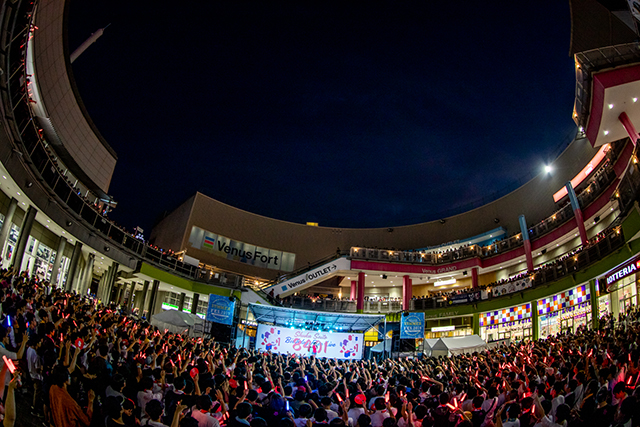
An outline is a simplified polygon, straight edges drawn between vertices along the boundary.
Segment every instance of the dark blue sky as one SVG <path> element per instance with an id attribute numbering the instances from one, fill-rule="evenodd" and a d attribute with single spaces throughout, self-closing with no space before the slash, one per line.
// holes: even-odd
<path id="1" fill-rule="evenodd" d="M 72 2 L 69 19 L 70 51 L 97 29 L 111 23 L 104 35 L 72 65 L 82 99 L 95 123 L 119 156 L 110 191 L 120 205 L 111 217 L 129 228 L 140 224 L 148 234 L 155 219 L 165 210 L 172 210 L 198 190 L 225 203 L 263 215 L 297 222 L 314 221 L 327 226 L 392 226 L 434 219 L 512 186 L 521 178 L 540 171 L 543 164 L 561 151 L 576 128 L 571 119 L 574 89 L 573 61 L 568 55 L 570 29 L 569 2 L 430 2 L 426 1 L 274 2 L 250 1 L 215 2 L 115 1 Z"/>

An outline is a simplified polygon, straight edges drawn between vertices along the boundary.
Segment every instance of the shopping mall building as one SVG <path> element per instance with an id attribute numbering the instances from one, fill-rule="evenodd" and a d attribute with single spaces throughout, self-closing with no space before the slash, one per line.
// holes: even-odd
<path id="1" fill-rule="evenodd" d="M 638 205 L 640 178 L 636 149 L 640 124 L 640 50 L 636 20 L 629 10 L 611 10 L 596 0 L 571 0 L 571 54 L 575 59 L 576 89 L 573 117 L 579 130 L 575 139 L 552 164 L 552 172 L 540 174 L 511 193 L 468 212 L 427 223 L 370 229 L 336 228 L 287 222 L 242 211 L 198 192 L 162 220 L 152 231 L 149 243 L 122 229 L 104 214 L 115 203 L 108 190 L 118 157 L 93 123 L 85 109 L 74 82 L 65 27 L 68 1 L 40 0 L 3 1 L 0 11 L 2 44 L 0 162 L 0 244 L 3 268 L 15 266 L 70 291 L 94 294 L 103 301 L 119 303 L 125 310 L 150 316 L 171 308 L 205 316 L 209 294 L 228 296 L 240 302 L 235 318 L 241 329 L 253 334 L 247 303 L 273 304 L 324 312 L 384 313 L 391 323 L 408 311 L 425 311 L 427 338 L 477 334 L 490 341 L 544 336 L 595 324 L 605 314 L 621 315 L 637 304 L 640 272 L 640 209 Z M 377 333 L 367 335 L 370 346 L 381 338 Z"/>

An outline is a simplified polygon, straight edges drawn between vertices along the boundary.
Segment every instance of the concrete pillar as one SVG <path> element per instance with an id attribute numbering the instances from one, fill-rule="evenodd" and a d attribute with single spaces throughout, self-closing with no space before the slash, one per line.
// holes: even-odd
<path id="1" fill-rule="evenodd" d="M 18 204 L 17 199 L 13 198 L 11 200 L 1 228 L 0 229 L 0 256 L 4 258 L 5 249 L 13 221 L 13 218 Z"/>
<path id="2" fill-rule="evenodd" d="M 533 266 L 532 252 L 531 243 L 529 237 L 528 229 L 524 215 L 519 215 L 519 223 L 523 240 L 524 246 L 524 250 L 526 259 L 527 269 L 529 273 L 532 273 L 534 269 Z"/>
<path id="3" fill-rule="evenodd" d="M 157 301 L 156 301 L 158 293 L 159 285 L 159 281 L 154 279 L 153 283 L 150 296 L 149 298 L 148 311 L 147 320 L 151 320 L 152 315 L 155 311 L 155 309 Z"/>
<path id="4" fill-rule="evenodd" d="M 119 265 L 117 262 L 113 261 L 112 263 L 110 275 L 109 274 L 108 279 L 106 291 L 106 295 L 105 299 L 107 302 L 111 302 L 111 295 L 115 285 L 117 281 L 117 276 Z"/>
<path id="5" fill-rule="evenodd" d="M 93 269 L 95 258 L 95 254 L 89 254 L 87 262 L 84 269 L 83 278 L 83 282 L 81 285 L 79 292 L 83 295 L 87 295 L 91 285 L 93 276 Z"/>
<path id="6" fill-rule="evenodd" d="M 64 251 L 66 246 L 67 240 L 64 236 L 60 236 L 57 250 L 56 255 L 52 269 L 51 278 L 50 283 L 54 286 L 58 284 L 58 276 L 62 261 Z"/>
<path id="7" fill-rule="evenodd" d="M 471 269 L 472 273 L 472 287 L 473 289 L 477 289 L 479 286 L 478 267 L 474 267 Z"/>
<path id="8" fill-rule="evenodd" d="M 138 308 L 140 312 L 141 317 L 143 315 L 146 308 L 145 303 L 147 300 L 147 295 L 149 287 L 150 282 L 148 281 L 144 281 L 143 288 L 140 300 L 139 301 Z"/>
<path id="9" fill-rule="evenodd" d="M 475 312 L 473 315 L 473 326 L 472 324 L 473 330 L 473 334 L 478 335 L 480 335 L 480 324 L 479 319 L 480 321 L 479 314 L 480 313 Z"/>
<path id="10" fill-rule="evenodd" d="M 185 297 L 186 297 L 186 293 L 182 292 L 183 293 L 180 293 L 178 304 L 178 309 L 179 311 L 183 311 L 184 307 Z"/>
<path id="11" fill-rule="evenodd" d="M 65 290 L 68 292 L 73 289 L 76 273 L 81 255 L 82 247 L 82 242 L 76 241 L 72 255 L 65 285 Z"/>
<path id="12" fill-rule="evenodd" d="M 350 298 L 351 301 L 355 301 L 357 298 L 357 281 L 353 280 L 351 281 Z"/>
<path id="13" fill-rule="evenodd" d="M 356 308 L 358 313 L 362 313 L 363 311 L 364 305 L 365 283 L 365 273 L 361 271 L 361 272 L 358 273 L 358 293 L 357 297 Z"/>
<path id="14" fill-rule="evenodd" d="M 592 329 L 598 329 L 599 325 L 599 310 L 598 297 L 596 289 L 596 279 L 589 280 L 590 300 L 592 318 L 591 325 L 590 325 Z"/>
<path id="15" fill-rule="evenodd" d="M 581 240 L 582 245 L 587 245 L 588 241 L 586 230 L 582 213 L 581 209 L 574 190 L 573 186 L 570 181 L 565 184 L 571 204 L 575 217 Z"/>
<path id="16" fill-rule="evenodd" d="M 133 308 L 134 297 L 135 291 L 136 283 L 137 282 L 133 281 L 131 283 L 130 290 L 127 302 L 127 312 L 131 312 Z"/>
<path id="17" fill-rule="evenodd" d="M 197 307 L 199 303 L 199 297 L 200 297 L 199 293 L 194 293 L 192 301 L 191 309 L 191 313 L 193 314 L 197 314 Z"/>
<path id="18" fill-rule="evenodd" d="M 11 266 L 19 269 L 22 263 L 26 247 L 37 211 L 34 207 L 30 205 L 26 213 L 20 228 L 20 232 L 16 248 L 13 254 L 11 262 Z"/>
<path id="19" fill-rule="evenodd" d="M 412 282 L 411 278 L 407 275 L 403 276 L 402 293 L 402 308 L 404 312 L 410 310 L 410 303 L 413 295 L 412 288 Z"/>
<path id="20" fill-rule="evenodd" d="M 635 127 L 626 113 L 627 112 L 622 112 L 618 118 L 621 123 L 627 132 L 634 146 L 636 146 L 639 135 Z"/>
<path id="21" fill-rule="evenodd" d="M 107 296 L 108 278 L 111 272 L 111 267 L 108 267 L 101 276 L 97 292 L 98 296 L 98 299 L 104 303 L 106 300 Z"/>
<path id="22" fill-rule="evenodd" d="M 539 333 L 540 328 L 539 327 L 539 316 L 537 300 L 533 300 L 532 302 L 531 300 L 532 326 L 532 338 L 533 340 L 537 340 L 540 338 Z"/>

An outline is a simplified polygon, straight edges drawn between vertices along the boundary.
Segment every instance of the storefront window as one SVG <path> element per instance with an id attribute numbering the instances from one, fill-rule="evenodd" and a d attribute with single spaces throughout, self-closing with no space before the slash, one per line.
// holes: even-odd
<path id="1" fill-rule="evenodd" d="M 540 337 L 544 337 L 566 332 L 575 332 L 579 326 L 589 324 L 591 320 L 591 306 L 590 301 L 591 297 L 590 293 L 589 286 L 585 284 L 552 296 L 542 299 L 537 302 L 537 306 L 539 318 L 539 325 Z"/>
<path id="2" fill-rule="evenodd" d="M 485 341 L 490 342 L 506 339 L 517 340 L 532 339 L 531 304 L 529 303 L 523 305 L 507 308 L 501 310 L 483 313 L 479 314 L 480 335 Z"/>

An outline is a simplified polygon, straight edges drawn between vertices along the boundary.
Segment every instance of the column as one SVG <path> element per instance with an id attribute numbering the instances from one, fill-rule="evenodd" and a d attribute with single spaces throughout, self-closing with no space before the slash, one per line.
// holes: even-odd
<path id="1" fill-rule="evenodd" d="M 532 339 L 537 341 L 540 337 L 539 336 L 539 318 L 537 300 L 533 300 L 532 302 L 531 300 L 532 326 Z"/>
<path id="2" fill-rule="evenodd" d="M 473 289 L 477 289 L 479 287 L 478 268 L 479 267 L 474 267 L 471 269 L 472 273 L 472 287 Z"/>
<path id="3" fill-rule="evenodd" d="M 597 329 L 599 326 L 599 311 L 598 296 L 596 288 L 596 279 L 589 280 L 590 299 L 591 311 L 592 319 L 590 327 L 593 329 Z"/>
<path id="4" fill-rule="evenodd" d="M 519 219 L 519 223 L 523 240 L 527 267 L 528 272 L 532 273 L 534 269 L 533 267 L 533 263 L 531 247 L 531 243 L 529 237 L 528 228 L 526 224 L 525 216 L 520 214 Z"/>
<path id="5" fill-rule="evenodd" d="M 135 290 L 136 285 L 135 281 L 132 281 L 131 284 L 129 294 L 127 301 L 127 312 L 130 313 L 133 307 L 133 301 Z"/>
<path id="6" fill-rule="evenodd" d="M 358 289 L 356 305 L 357 313 L 363 313 L 364 304 L 365 282 L 365 273 L 362 271 L 358 273 Z"/>
<path id="7" fill-rule="evenodd" d="M 186 293 L 182 292 L 183 293 L 180 293 L 178 304 L 178 309 L 179 311 L 183 311 L 184 307 L 184 300 L 185 302 Z"/>
<path id="8" fill-rule="evenodd" d="M 108 285 L 108 278 L 110 274 L 111 270 L 111 267 L 108 267 L 101 276 L 98 287 L 97 294 L 98 299 L 104 303 L 106 300 L 106 292 Z"/>
<path id="9" fill-rule="evenodd" d="M 479 313 L 476 312 L 474 313 L 473 314 L 473 324 L 472 326 L 473 330 L 473 334 L 478 335 L 479 337 L 480 333 L 479 314 Z"/>
<path id="10" fill-rule="evenodd" d="M 193 314 L 197 314 L 197 307 L 199 303 L 199 297 L 200 297 L 199 293 L 194 293 L 192 301 L 191 309 L 191 313 Z"/>
<path id="11" fill-rule="evenodd" d="M 154 279 L 153 283 L 150 296 L 149 298 L 148 311 L 147 320 L 150 321 L 153 313 L 155 312 L 156 301 L 158 292 L 159 285 L 159 281 Z"/>
<path id="12" fill-rule="evenodd" d="M 143 286 L 143 288 L 141 298 L 139 302 L 138 307 L 140 311 L 140 316 L 142 316 L 143 315 L 146 308 L 145 303 L 147 300 L 147 295 L 149 288 L 150 281 L 145 280 Z"/>
<path id="13" fill-rule="evenodd" d="M 639 135 L 633 124 L 626 113 L 627 112 L 622 112 L 618 118 L 621 123 L 627 132 L 635 148 L 638 138 Z"/>
<path id="14" fill-rule="evenodd" d="M 582 245 L 587 245 L 588 241 L 583 217 L 580 206 L 578 201 L 573 187 L 570 181 L 565 184 L 571 204 L 574 213 L 578 228 L 581 240 Z"/>
<path id="15" fill-rule="evenodd" d="M 50 283 L 55 286 L 58 284 L 58 277 L 59 271 L 62 261 L 63 254 L 66 246 L 67 240 L 64 236 L 60 236 L 59 242 L 54 263 L 52 270 Z"/>
<path id="16" fill-rule="evenodd" d="M 95 254 L 89 254 L 87 262 L 85 266 L 83 277 L 83 283 L 81 284 L 80 293 L 83 295 L 87 295 L 91 285 L 93 277 L 93 269 L 95 258 Z"/>
<path id="17" fill-rule="evenodd" d="M 351 301 L 355 301 L 357 298 L 357 281 L 353 280 L 351 281 L 350 298 Z"/>
<path id="18" fill-rule="evenodd" d="M 7 242 L 13 221 L 13 219 L 17 206 L 17 199 L 12 198 L 10 202 L 9 207 L 4 219 L 2 226 L 0 229 L 0 257 L 4 257 L 4 253 L 6 242 Z"/>
<path id="19" fill-rule="evenodd" d="M 80 257 L 81 257 L 82 245 L 79 241 L 76 241 L 72 255 L 65 285 L 65 291 L 70 292 L 73 288 L 73 286 L 76 279 L 75 277 Z"/>
<path id="20" fill-rule="evenodd" d="M 105 300 L 108 302 L 111 302 L 111 296 L 113 288 L 117 281 L 117 276 L 119 265 L 117 262 L 113 261 L 111 267 L 111 271 L 108 277 L 107 283 Z"/>
<path id="21" fill-rule="evenodd" d="M 20 269 L 25 250 L 32 227 L 37 211 L 34 207 L 30 205 L 26 213 L 20 228 L 20 232 L 16 248 L 13 254 L 11 262 L 11 266 Z"/>
<path id="22" fill-rule="evenodd" d="M 116 305 L 120 305 L 122 297 L 124 290 L 125 284 L 115 284 L 114 287 L 115 291 L 115 295 L 113 301 Z"/>
<path id="23" fill-rule="evenodd" d="M 412 282 L 411 278 L 407 275 L 403 276 L 402 301 L 402 308 L 404 312 L 410 310 L 410 303 L 413 295 L 412 288 Z"/>

